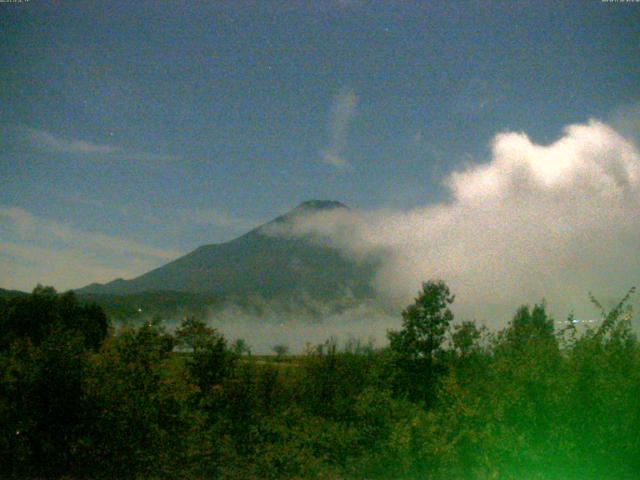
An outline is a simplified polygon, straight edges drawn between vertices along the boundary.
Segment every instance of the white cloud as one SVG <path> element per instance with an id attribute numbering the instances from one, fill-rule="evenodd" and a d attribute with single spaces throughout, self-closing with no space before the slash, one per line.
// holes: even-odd
<path id="1" fill-rule="evenodd" d="M 464 172 L 454 174 L 449 178 L 448 183 L 458 202 L 489 202 L 496 198 L 516 198 L 534 193 L 538 196 L 571 191 L 594 195 L 615 196 L 637 185 L 640 173 L 637 148 L 608 126 L 593 120 L 586 125 L 573 125 L 566 128 L 564 136 L 549 146 L 534 145 L 524 133 L 504 133 L 496 136 L 493 143 L 491 164 L 471 168 Z"/>
<path id="2" fill-rule="evenodd" d="M 96 232 L 84 231 L 62 223 L 38 217 L 23 209 L 12 207 L 0 206 L 0 233 L 3 239 L 0 246 L 0 284 L 7 287 L 29 289 L 37 282 L 51 284 L 61 289 L 82 287 L 88 283 L 110 281 L 117 277 L 130 278 L 143 273 L 181 255 L 181 251 L 155 247 L 131 240 Z"/>
<path id="3" fill-rule="evenodd" d="M 456 303 L 459 314 L 492 322 L 508 318 L 519 304 L 539 301 L 545 296 L 554 312 L 563 316 L 572 308 L 581 314 L 592 313 L 586 298 L 589 291 L 606 300 L 620 296 L 640 279 L 640 257 L 638 253 L 640 233 L 640 153 L 637 146 L 604 123 L 591 121 L 586 124 L 568 126 L 560 138 L 549 145 L 537 145 L 524 134 L 509 132 L 498 135 L 493 139 L 491 161 L 451 174 L 445 181 L 452 194 L 452 201 L 403 212 L 382 211 L 357 213 L 336 211 L 324 212 L 299 222 L 288 233 L 299 234 L 315 232 L 342 250 L 357 257 L 384 252 L 382 267 L 375 280 L 375 286 L 389 302 L 400 307 L 412 300 L 422 281 L 433 278 L 444 278 L 458 295 Z"/>
<path id="4" fill-rule="evenodd" d="M 346 145 L 348 129 L 356 110 L 358 100 L 355 92 L 348 90 L 344 90 L 334 97 L 332 106 L 328 121 L 328 129 L 330 137 L 330 144 L 328 148 L 322 152 L 321 156 L 324 163 L 331 165 L 338 168 L 343 168 L 349 165 L 349 163 L 342 153 Z"/>

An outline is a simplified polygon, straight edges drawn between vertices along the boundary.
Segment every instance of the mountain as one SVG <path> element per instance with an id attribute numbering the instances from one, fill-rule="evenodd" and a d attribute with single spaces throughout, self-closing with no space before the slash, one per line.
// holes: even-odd
<path id="1" fill-rule="evenodd" d="M 291 211 L 229 242 L 202 246 L 180 258 L 131 280 L 118 279 L 105 284 L 92 284 L 76 291 L 80 294 L 127 295 L 151 292 L 169 291 L 212 295 L 229 300 L 253 298 L 269 299 L 283 299 L 306 298 L 315 301 L 335 300 L 341 297 L 368 298 L 373 296 L 369 285 L 376 268 L 375 262 L 357 263 L 343 256 L 336 249 L 313 242 L 307 237 L 286 237 L 269 235 L 267 230 L 274 225 L 290 223 L 301 217 L 323 211 L 349 208 L 340 202 L 312 200 L 302 203 Z"/>
<path id="2" fill-rule="evenodd" d="M 1 288 L 0 289 L 0 298 L 4 298 L 8 299 L 28 295 L 28 294 L 29 293 L 16 290 L 9 290 Z"/>

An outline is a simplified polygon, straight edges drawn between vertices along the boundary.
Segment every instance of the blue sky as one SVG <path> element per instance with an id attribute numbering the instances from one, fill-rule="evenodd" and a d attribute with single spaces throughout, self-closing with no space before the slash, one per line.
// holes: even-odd
<path id="1" fill-rule="evenodd" d="M 38 281 L 66 288 L 140 274 L 202 244 L 228 240 L 310 198 L 335 199 L 359 209 L 404 211 L 450 200 L 442 181 L 452 172 L 490 160 L 493 136 L 503 131 L 524 132 L 536 144 L 548 144 L 561 137 L 564 127 L 594 118 L 611 123 L 623 112 L 634 118 L 640 98 L 640 3 L 570 2 L 370 2 L 364 1 L 78 2 L 33 0 L 22 3 L 0 3 L 0 270 L 0 287 L 29 289 Z"/>

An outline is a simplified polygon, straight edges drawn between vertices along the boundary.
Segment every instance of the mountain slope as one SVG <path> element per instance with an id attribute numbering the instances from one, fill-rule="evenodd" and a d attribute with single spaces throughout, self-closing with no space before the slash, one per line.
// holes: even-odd
<path id="1" fill-rule="evenodd" d="M 119 279 L 103 285 L 92 284 L 77 291 L 81 294 L 129 294 L 150 291 L 170 291 L 213 294 L 228 298 L 262 297 L 266 299 L 305 296 L 321 302 L 349 294 L 361 299 L 372 295 L 369 285 L 375 270 L 374 263 L 359 264 L 343 257 L 334 249 L 316 244 L 304 237 L 286 238 L 266 234 L 267 227 L 274 224 L 290 222 L 301 216 L 312 214 L 319 211 L 348 208 L 339 202 L 314 200 L 302 203 L 292 211 L 229 242 L 202 246 L 180 258 L 131 280 Z"/>
<path id="2" fill-rule="evenodd" d="M 11 290 L 0 288 L 0 298 L 4 298 L 8 299 L 28 295 L 28 293 L 26 292 L 15 290 Z"/>

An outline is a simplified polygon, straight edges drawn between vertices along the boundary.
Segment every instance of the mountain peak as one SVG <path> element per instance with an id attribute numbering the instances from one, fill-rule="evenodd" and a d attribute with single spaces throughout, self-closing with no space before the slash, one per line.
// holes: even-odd
<path id="1" fill-rule="evenodd" d="M 313 200 L 308 200 L 301 203 L 293 210 L 297 212 L 304 211 L 310 211 L 331 210 L 340 208 L 343 209 L 348 209 L 348 207 L 342 203 L 338 201 L 327 200 L 323 200 L 311 199 Z"/>
<path id="2" fill-rule="evenodd" d="M 269 229 L 275 225 L 280 225 L 289 223 L 303 217 L 321 212 L 340 210 L 349 211 L 349 207 L 339 201 L 327 200 L 322 200 L 312 199 L 301 203 L 293 209 L 284 214 L 279 216 L 265 224 L 260 226 L 240 238 L 250 237 L 257 234 L 259 235 L 269 231 Z"/>

